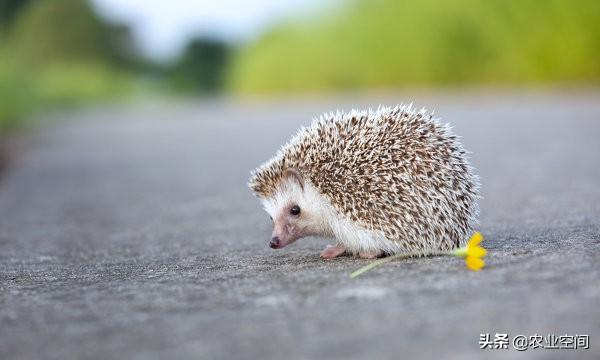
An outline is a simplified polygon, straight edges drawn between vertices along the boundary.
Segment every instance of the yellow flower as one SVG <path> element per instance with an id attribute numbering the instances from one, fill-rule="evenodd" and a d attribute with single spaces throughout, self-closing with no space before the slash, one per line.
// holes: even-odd
<path id="1" fill-rule="evenodd" d="M 466 267 L 473 271 L 478 271 L 485 266 L 485 263 L 483 259 L 476 257 L 471 256 L 467 256 L 465 259 L 465 263 Z"/>
<path id="2" fill-rule="evenodd" d="M 476 231 L 465 246 L 451 251 L 435 251 L 424 254 L 420 252 L 405 253 L 401 253 L 393 255 L 374 261 L 350 274 L 350 278 L 355 278 L 368 271 L 382 264 L 396 260 L 422 256 L 445 256 L 450 255 L 465 258 L 465 263 L 467 268 L 474 271 L 479 271 L 486 265 L 482 258 L 486 256 L 487 252 L 480 244 L 483 240 L 482 234 Z"/>
<path id="3" fill-rule="evenodd" d="M 466 267 L 474 271 L 478 271 L 485 266 L 485 262 L 482 258 L 486 256 L 487 252 L 486 249 L 479 245 L 483 241 L 483 237 L 480 232 L 475 232 L 468 242 L 466 246 L 455 250 L 452 253 L 454 256 L 465 257 L 465 261 Z"/>

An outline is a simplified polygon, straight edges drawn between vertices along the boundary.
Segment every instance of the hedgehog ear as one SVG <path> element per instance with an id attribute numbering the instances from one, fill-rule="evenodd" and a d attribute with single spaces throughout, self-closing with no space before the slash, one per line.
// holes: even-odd
<path id="1" fill-rule="evenodd" d="M 300 172 L 296 169 L 292 168 L 289 168 L 284 171 L 284 176 L 285 178 L 289 178 L 297 182 L 300 186 L 303 191 L 304 191 L 304 179 Z"/>

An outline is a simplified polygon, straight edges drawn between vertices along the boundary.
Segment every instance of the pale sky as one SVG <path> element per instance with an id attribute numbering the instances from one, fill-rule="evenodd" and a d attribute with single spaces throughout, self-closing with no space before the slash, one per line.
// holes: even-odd
<path id="1" fill-rule="evenodd" d="M 91 0 L 98 12 L 106 18 L 122 22 L 130 26 L 136 39 L 144 53 L 156 59 L 168 59 L 177 55 L 189 38 L 195 35 L 211 35 L 233 42 L 247 41 L 256 37 L 271 26 L 291 17 L 319 10 L 328 4 L 332 4 L 334 0 L 177 0 Z"/>

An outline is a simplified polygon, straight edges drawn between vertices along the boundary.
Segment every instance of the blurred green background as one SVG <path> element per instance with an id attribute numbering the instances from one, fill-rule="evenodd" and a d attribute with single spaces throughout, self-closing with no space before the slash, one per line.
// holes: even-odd
<path id="1" fill-rule="evenodd" d="M 335 5 L 294 17 L 283 17 L 268 29 L 245 41 L 231 41 L 208 33 L 190 37 L 178 56 L 168 61 L 158 61 L 140 51 L 129 26 L 100 16 L 93 3 L 83 0 L 0 0 L 0 131 L 18 127 L 33 115 L 45 110 L 155 96 L 166 97 L 232 94 L 287 94 L 385 89 L 468 87 L 564 87 L 597 86 L 600 79 L 600 2 L 595 0 L 558 0 L 488 1 L 466 0 L 443 1 L 425 0 L 377 0 L 337 1 Z"/>
<path id="2" fill-rule="evenodd" d="M 230 78 L 232 88 L 240 92 L 314 90 L 448 86 L 465 85 L 586 84 L 597 82 L 600 78 L 600 2 L 592 0 L 530 0 L 514 1 L 492 0 L 485 1 L 471 0 L 438 1 L 434 0 L 384 1 L 355 1 L 334 14 L 305 22 L 290 24 L 273 30 L 257 42 L 242 50 L 235 61 Z"/>

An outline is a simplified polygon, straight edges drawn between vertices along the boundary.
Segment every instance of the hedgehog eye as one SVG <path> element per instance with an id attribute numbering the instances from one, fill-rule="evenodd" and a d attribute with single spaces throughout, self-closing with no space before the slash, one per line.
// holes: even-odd
<path id="1" fill-rule="evenodd" d="M 272 216 L 269 216 L 270 219 L 273 223 L 273 219 Z"/>
<path id="2" fill-rule="evenodd" d="M 301 210 L 299 206 L 295 205 L 293 206 L 292 206 L 290 210 L 290 214 L 296 216 L 300 214 Z"/>

